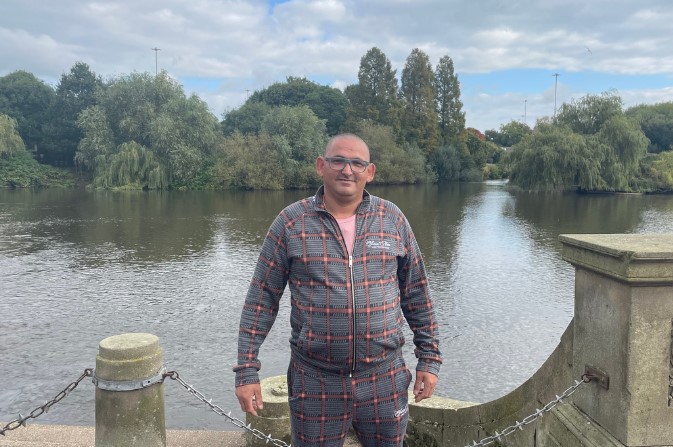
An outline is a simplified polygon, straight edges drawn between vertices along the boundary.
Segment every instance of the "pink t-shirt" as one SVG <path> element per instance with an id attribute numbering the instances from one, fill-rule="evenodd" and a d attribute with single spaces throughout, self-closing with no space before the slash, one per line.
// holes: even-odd
<path id="1" fill-rule="evenodd" d="M 341 219 L 336 219 L 337 223 L 338 223 L 349 253 L 352 254 L 354 245 L 355 235 L 355 219 L 356 215 L 347 218 Z"/>

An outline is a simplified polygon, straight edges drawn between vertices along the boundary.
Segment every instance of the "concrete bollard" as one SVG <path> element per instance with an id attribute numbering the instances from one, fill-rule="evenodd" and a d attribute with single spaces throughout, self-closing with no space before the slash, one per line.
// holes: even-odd
<path id="1" fill-rule="evenodd" d="M 97 385 L 95 399 L 95 447 L 129 446 L 166 447 L 166 439 L 163 383 L 153 383 L 159 378 L 163 367 L 163 353 L 156 335 L 144 333 L 130 333 L 113 336 L 102 340 L 99 345 L 99 353 L 96 358 L 95 380 Z"/>
<path id="2" fill-rule="evenodd" d="M 250 414 L 246 414 L 246 423 L 263 433 L 288 444 L 291 442 L 291 433 L 289 412 L 287 380 L 285 376 L 276 376 L 261 380 L 262 393 L 264 406 L 264 410 L 258 410 L 258 416 L 254 416 Z M 247 447 L 269 446 L 266 441 L 258 438 L 246 431 L 245 438 Z"/>

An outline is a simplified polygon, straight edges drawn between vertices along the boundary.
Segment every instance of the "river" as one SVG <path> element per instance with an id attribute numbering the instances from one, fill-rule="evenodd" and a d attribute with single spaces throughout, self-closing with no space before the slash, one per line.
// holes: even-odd
<path id="1" fill-rule="evenodd" d="M 81 190 L 0 190 L 0 421 L 9 421 L 49 400 L 89 367 L 94 367 L 99 340 L 124 332 L 150 332 L 160 337 L 166 364 L 221 407 L 242 418 L 234 396 L 232 366 L 236 358 L 236 344 L 240 311 L 260 246 L 270 222 L 281 208 L 313 191 L 248 192 L 89 192 Z M 673 196 L 551 194 L 510 192 L 502 182 L 485 183 L 388 187 L 374 186 L 369 191 L 397 203 L 411 222 L 429 270 L 444 359 L 436 394 L 477 403 L 492 400 L 519 386 L 543 364 L 572 318 L 574 271 L 560 256 L 559 233 L 673 233 Z M 165 383 L 167 427 L 171 428 L 234 429 L 172 381 Z M 285 374 L 289 355 L 289 299 L 283 298 L 278 319 L 261 351 L 262 377 Z M 37 422 L 73 425 L 94 425 L 94 387 L 88 380 Z M 407 333 L 406 357 L 413 368 L 411 333 Z"/>

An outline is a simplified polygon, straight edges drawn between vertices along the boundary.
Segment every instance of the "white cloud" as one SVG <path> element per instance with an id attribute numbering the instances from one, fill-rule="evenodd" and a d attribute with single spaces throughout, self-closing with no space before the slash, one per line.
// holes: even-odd
<path id="1" fill-rule="evenodd" d="M 76 1 L 4 0 L 0 4 L 0 76 L 21 68 L 53 83 L 77 61 L 87 62 L 93 70 L 105 77 L 138 71 L 154 71 L 156 46 L 159 67 L 179 79 L 198 77 L 220 79 L 218 92 L 196 90 L 218 116 L 227 108 L 237 107 L 246 99 L 246 90 L 262 88 L 290 76 L 307 76 L 342 88 L 356 81 L 360 58 L 373 46 L 381 48 L 400 75 L 411 49 L 421 47 L 435 64 L 444 55 L 452 56 L 458 76 L 494 74 L 485 91 L 466 91 L 463 99 L 469 124 L 480 129 L 495 128 L 511 119 L 519 119 L 527 97 L 527 122 L 534 123 L 534 117 L 553 114 L 553 99 L 549 107 L 549 84 L 535 92 L 519 81 L 503 87 L 498 73 L 516 68 L 524 77 L 527 69 L 578 74 L 565 99 L 608 89 L 582 83 L 583 73 L 638 76 L 673 74 L 673 49 L 667 40 L 673 12 L 666 0 L 595 0 L 588 2 L 584 0 L 483 0 L 475 3 L 456 0 L 367 0 L 291 0 L 271 6 L 264 0 L 128 0 L 85 2 Z M 651 102 L 671 98 L 666 84 L 639 88 L 640 83 L 622 86 L 625 97 Z"/>

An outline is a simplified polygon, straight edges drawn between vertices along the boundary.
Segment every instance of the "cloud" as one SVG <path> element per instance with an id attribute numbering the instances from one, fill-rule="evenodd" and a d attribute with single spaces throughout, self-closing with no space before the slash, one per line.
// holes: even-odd
<path id="1" fill-rule="evenodd" d="M 591 0 L 545 0 L 483 0 L 475 3 L 455 0 L 291 0 L 287 1 L 241 0 L 116 0 L 43 2 L 36 0 L 3 0 L 0 5 L 0 76 L 22 68 L 53 84 L 77 61 L 84 61 L 104 77 L 155 70 L 155 62 L 181 82 L 189 92 L 197 92 L 217 115 L 244 102 L 249 90 L 261 89 L 288 76 L 302 76 L 342 88 L 356 81 L 360 58 L 375 45 L 388 56 L 399 76 L 412 49 L 421 48 L 435 65 L 443 55 L 449 55 L 465 88 L 463 100 L 469 125 L 482 129 L 496 128 L 504 122 L 520 118 L 527 97 L 527 121 L 554 112 L 549 106 L 550 75 L 561 72 L 558 95 L 563 100 L 612 88 L 616 76 L 622 76 L 616 88 L 630 100 L 652 102 L 669 99 L 672 82 L 661 81 L 673 73 L 673 49 L 667 40 L 673 12 L 666 0 Z M 209 80 L 207 89 L 195 79 Z M 656 75 L 657 85 L 646 85 Z"/>

